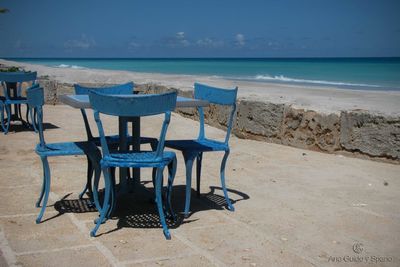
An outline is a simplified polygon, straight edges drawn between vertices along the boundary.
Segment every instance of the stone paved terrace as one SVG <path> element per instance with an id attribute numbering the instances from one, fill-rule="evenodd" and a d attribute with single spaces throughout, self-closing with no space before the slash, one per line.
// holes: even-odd
<path id="1" fill-rule="evenodd" d="M 52 192 L 43 223 L 36 225 L 34 221 L 39 209 L 33 207 L 40 189 L 42 170 L 39 158 L 33 151 L 37 137 L 32 131 L 21 131 L 21 127 L 16 127 L 6 136 L 0 135 L 0 266 L 245 266 L 400 266 L 400 165 L 391 164 L 309 151 L 263 142 L 231 138 L 232 153 L 227 166 L 227 181 L 236 210 L 233 214 L 224 208 L 219 183 L 219 165 L 222 155 L 217 153 L 206 154 L 203 162 L 202 198 L 193 197 L 192 206 L 193 214 L 187 219 L 178 221 L 171 231 L 173 240 L 165 240 L 158 222 L 158 216 L 153 204 L 149 202 L 152 190 L 149 171 L 142 171 L 142 186 L 138 187 L 135 193 L 121 197 L 114 217 L 101 227 L 96 238 L 88 236 L 97 212 L 89 208 L 86 202 L 76 200 L 85 180 L 86 162 L 85 157 L 59 157 L 50 159 L 52 178 Z M 79 111 L 66 106 L 45 106 L 45 119 L 49 127 L 45 134 L 48 142 L 85 139 L 83 124 Z M 188 138 L 196 136 L 196 122 L 173 114 L 169 132 L 169 138 Z M 182 211 L 184 203 L 184 166 L 180 153 L 178 159 L 178 170 L 173 193 L 174 211 Z M 142 132 L 147 136 L 157 131 L 161 118 L 144 119 Z M 224 137 L 224 131 L 208 127 L 211 137 Z M 116 121 L 107 118 L 108 130 L 117 129 Z M 364 261 L 358 264 L 344 262 L 358 259 Z M 373 259 L 391 261 L 384 263 L 374 263 Z"/>

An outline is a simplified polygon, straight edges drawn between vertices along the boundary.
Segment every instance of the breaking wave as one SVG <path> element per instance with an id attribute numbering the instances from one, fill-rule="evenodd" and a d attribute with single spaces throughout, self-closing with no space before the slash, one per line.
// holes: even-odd
<path id="1" fill-rule="evenodd" d="M 77 65 L 73 65 L 61 64 L 55 67 L 62 68 L 67 68 L 78 69 L 82 69 L 85 68 Z"/>
<path id="2" fill-rule="evenodd" d="M 280 75 L 273 76 L 267 75 L 258 75 L 254 77 L 255 80 L 264 81 L 273 81 L 291 83 L 303 83 L 308 84 L 306 83 L 325 85 L 349 86 L 353 86 L 382 87 L 378 85 L 365 84 L 357 83 L 339 82 L 333 81 L 315 80 L 301 79 L 285 77 L 286 76 Z"/>

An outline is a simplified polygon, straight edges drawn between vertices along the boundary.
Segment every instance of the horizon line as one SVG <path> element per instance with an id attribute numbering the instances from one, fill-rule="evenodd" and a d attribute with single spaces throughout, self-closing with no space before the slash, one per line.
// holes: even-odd
<path id="1" fill-rule="evenodd" d="M 321 56 L 313 57 L 50 57 L 44 56 L 46 57 L 0 57 L 0 59 L 6 60 L 19 59 L 139 59 L 137 60 L 143 59 L 147 60 L 152 59 L 156 60 L 165 59 L 172 59 L 176 60 L 183 59 L 183 60 L 188 59 L 205 59 L 203 60 L 212 59 L 400 59 L 400 56 L 362 56 L 356 57 L 352 56 L 352 57 L 348 56 L 328 57 L 319 57 Z"/>

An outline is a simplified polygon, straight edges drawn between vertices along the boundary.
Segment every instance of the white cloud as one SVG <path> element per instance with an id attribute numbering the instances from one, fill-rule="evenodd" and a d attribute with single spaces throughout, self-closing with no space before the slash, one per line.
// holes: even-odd
<path id="1" fill-rule="evenodd" d="M 190 45 L 190 43 L 185 37 L 185 32 L 177 32 L 176 34 L 176 38 L 178 42 L 179 43 L 183 46 L 186 47 Z"/>
<path id="2" fill-rule="evenodd" d="M 128 48 L 129 49 L 133 49 L 140 48 L 142 45 L 139 43 L 135 41 L 131 41 L 130 43 L 129 41 Z"/>
<path id="3" fill-rule="evenodd" d="M 183 38 L 184 40 L 184 37 L 185 33 L 183 32 L 177 32 L 176 34 L 177 38 Z"/>
<path id="4" fill-rule="evenodd" d="M 207 37 L 202 39 L 197 40 L 196 45 L 200 47 L 206 47 L 215 48 L 224 46 L 224 42 L 221 40 L 215 40 Z"/>
<path id="5" fill-rule="evenodd" d="M 241 47 L 245 45 L 246 43 L 244 35 L 240 33 L 238 33 L 238 35 L 237 33 L 235 37 L 236 43 L 236 45 Z"/>
<path id="6" fill-rule="evenodd" d="M 174 35 L 170 36 L 160 39 L 162 40 L 156 41 L 158 42 L 162 45 L 164 45 L 171 48 L 177 48 L 188 47 L 191 45 L 190 41 L 186 39 L 185 32 L 178 32 Z"/>
<path id="7" fill-rule="evenodd" d="M 75 48 L 82 49 L 87 49 L 95 45 L 96 45 L 96 43 L 93 38 L 90 38 L 85 35 L 87 34 L 82 34 L 80 39 L 77 39 L 69 40 L 64 43 L 64 47 L 68 48 L 69 49 Z"/>

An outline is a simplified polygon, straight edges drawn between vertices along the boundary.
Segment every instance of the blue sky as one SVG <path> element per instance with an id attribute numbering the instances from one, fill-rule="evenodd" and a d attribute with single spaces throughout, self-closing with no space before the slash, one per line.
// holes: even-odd
<path id="1" fill-rule="evenodd" d="M 109 1 L 95 0 L 66 1 L 62 0 L 0 0 L 0 7 L 8 8 L 10 12 L 0 15 L 0 57 L 331 57 L 400 56 L 400 0 L 376 0 L 301 0 L 203 0 L 199 1 L 189 0 L 144 0 L 140 1 L 130 0 Z"/>

